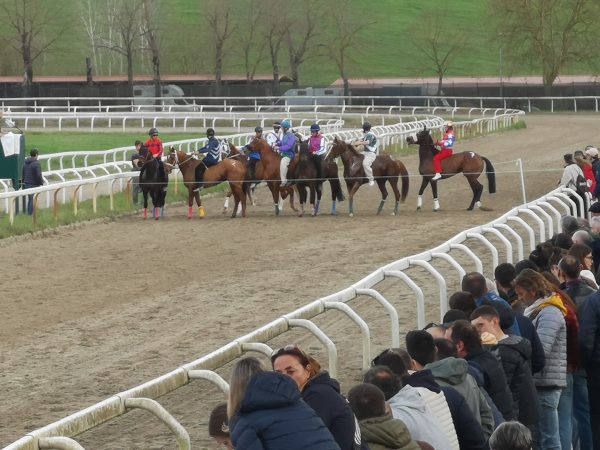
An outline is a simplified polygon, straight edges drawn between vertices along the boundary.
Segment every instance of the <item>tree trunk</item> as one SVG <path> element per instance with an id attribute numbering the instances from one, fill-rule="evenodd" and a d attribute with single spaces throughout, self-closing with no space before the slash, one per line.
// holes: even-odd
<path id="1" fill-rule="evenodd" d="M 299 87 L 299 67 L 294 58 L 290 58 L 290 66 L 291 76 L 294 89 Z"/>
<path id="2" fill-rule="evenodd" d="M 444 74 L 438 74 L 438 83 L 437 94 L 435 94 L 439 96 L 442 95 L 443 76 L 443 75 Z"/>
<path id="3" fill-rule="evenodd" d="M 222 77 L 223 63 L 223 43 L 217 43 L 216 49 L 215 68 L 215 96 L 219 97 L 221 94 Z"/>
<path id="4" fill-rule="evenodd" d="M 130 50 L 129 52 L 128 50 L 126 60 L 127 58 L 127 71 L 128 83 L 129 95 L 133 97 L 133 54 Z"/>

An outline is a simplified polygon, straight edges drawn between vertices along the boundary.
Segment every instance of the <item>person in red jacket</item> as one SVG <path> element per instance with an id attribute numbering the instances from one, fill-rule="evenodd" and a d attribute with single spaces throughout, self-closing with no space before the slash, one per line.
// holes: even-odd
<path id="1" fill-rule="evenodd" d="M 589 188 L 589 192 L 594 193 L 596 188 L 596 183 L 594 171 L 591 163 L 585 156 L 583 151 L 579 150 L 574 152 L 575 161 L 577 165 L 581 168 L 588 183 Z"/>
<path id="2" fill-rule="evenodd" d="M 158 165 L 158 171 L 160 180 L 165 180 L 165 173 L 164 166 L 162 161 L 163 151 L 163 144 L 158 135 L 158 130 L 154 127 L 149 130 L 148 135 L 149 133 L 150 138 L 146 141 L 145 145 L 148 150 L 153 156 Z"/>
<path id="3" fill-rule="evenodd" d="M 435 174 L 432 180 L 438 180 L 442 178 L 441 172 L 442 174 L 441 161 L 453 155 L 453 147 L 456 139 L 455 134 L 453 128 L 453 122 L 449 121 L 446 123 L 445 132 L 442 140 L 435 143 L 436 146 L 440 147 L 440 152 L 433 157 L 433 162 L 434 166 Z"/>

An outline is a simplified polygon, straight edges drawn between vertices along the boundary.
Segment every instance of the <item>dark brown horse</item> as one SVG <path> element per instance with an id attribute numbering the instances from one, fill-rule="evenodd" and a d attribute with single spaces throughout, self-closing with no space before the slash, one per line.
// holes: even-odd
<path id="1" fill-rule="evenodd" d="M 224 181 L 228 181 L 234 196 L 235 202 L 235 206 L 231 217 L 235 218 L 237 214 L 238 204 L 242 204 L 242 209 L 241 213 L 242 217 L 246 217 L 246 186 L 247 168 L 244 163 L 235 159 L 226 159 L 216 165 L 210 167 L 205 170 L 202 184 L 204 188 L 217 185 Z M 188 219 L 192 218 L 192 206 L 195 198 L 198 208 L 198 212 L 201 219 L 205 214 L 204 208 L 201 203 L 199 192 L 193 192 L 197 184 L 196 177 L 196 169 L 202 162 L 183 152 L 172 149 L 167 158 L 167 163 L 173 167 L 178 166 L 182 173 L 184 184 L 188 190 Z"/>
<path id="2" fill-rule="evenodd" d="M 153 217 L 158 221 L 160 217 L 164 217 L 164 209 L 167 192 L 168 180 L 168 176 L 166 172 L 161 176 L 158 163 L 148 151 L 145 156 L 140 157 L 138 164 L 141 168 L 139 178 L 139 184 L 141 188 L 143 196 L 143 217 L 147 220 L 148 195 L 150 195 L 153 206 Z"/>
<path id="3" fill-rule="evenodd" d="M 386 187 L 386 181 L 390 184 L 395 196 L 395 205 L 393 215 L 398 214 L 400 201 L 404 202 L 409 188 L 409 177 L 405 166 L 401 161 L 392 159 L 389 155 L 378 155 L 372 165 L 373 174 L 381 193 L 382 197 L 378 209 L 377 214 L 381 213 L 388 194 Z M 341 157 L 344 167 L 344 178 L 347 186 L 349 199 L 349 215 L 353 217 L 353 198 L 361 185 L 368 182 L 362 165 L 363 157 L 353 146 L 341 140 L 335 138 L 334 142 L 326 157 L 326 160 L 332 160 L 339 156 Z M 398 188 L 398 183 L 400 176 L 402 179 L 402 195 Z"/>
<path id="4" fill-rule="evenodd" d="M 496 192 L 496 184 L 494 167 L 488 159 L 473 152 L 464 152 L 456 153 L 442 161 L 442 179 L 448 178 L 462 172 L 468 181 L 473 193 L 473 198 L 467 210 L 473 210 L 474 206 L 480 207 L 480 202 L 483 189 L 483 185 L 479 183 L 478 178 L 485 168 L 488 180 L 489 191 L 491 194 Z M 422 183 L 418 193 L 417 206 L 417 210 L 421 210 L 422 204 L 422 195 L 428 184 L 431 184 L 434 202 L 434 211 L 439 210 L 439 204 L 437 188 L 437 181 L 431 180 L 434 175 L 433 156 L 439 152 L 435 146 L 429 130 L 425 127 L 416 134 L 416 140 L 409 136 L 406 141 L 410 144 L 419 144 L 419 172 L 422 176 Z"/>

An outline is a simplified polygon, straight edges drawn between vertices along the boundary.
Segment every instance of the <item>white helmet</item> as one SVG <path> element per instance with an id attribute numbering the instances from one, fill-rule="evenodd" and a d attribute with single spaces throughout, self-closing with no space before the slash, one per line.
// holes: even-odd
<path id="1" fill-rule="evenodd" d="M 453 123 L 452 121 L 448 121 L 445 123 L 445 127 L 450 128 L 448 127 L 453 127 Z"/>

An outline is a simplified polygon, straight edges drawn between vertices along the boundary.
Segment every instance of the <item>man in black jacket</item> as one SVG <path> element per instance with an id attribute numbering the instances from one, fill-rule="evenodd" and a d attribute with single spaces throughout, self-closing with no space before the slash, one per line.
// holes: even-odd
<path id="1" fill-rule="evenodd" d="M 505 420 L 514 420 L 513 403 L 512 396 L 508 386 L 504 372 L 500 363 L 494 355 L 488 350 L 483 348 L 480 337 L 478 332 L 472 324 L 465 320 L 460 320 L 451 324 L 447 330 L 446 334 L 446 338 L 454 342 L 456 346 L 458 357 L 478 363 L 484 374 L 484 387 L 501 413 Z"/>
<path id="2" fill-rule="evenodd" d="M 38 158 L 39 150 L 35 148 L 30 151 L 30 157 L 25 161 L 22 172 L 22 177 L 23 189 L 33 188 L 43 185 L 42 170 Z M 33 215 L 33 195 L 28 195 L 27 212 L 29 215 Z"/>
<path id="3" fill-rule="evenodd" d="M 579 344 L 581 352 L 581 364 L 586 369 L 589 394 L 590 412 L 590 419 L 593 436 L 593 450 L 600 450 L 600 291 L 592 295 L 584 305 L 579 334 Z"/>

